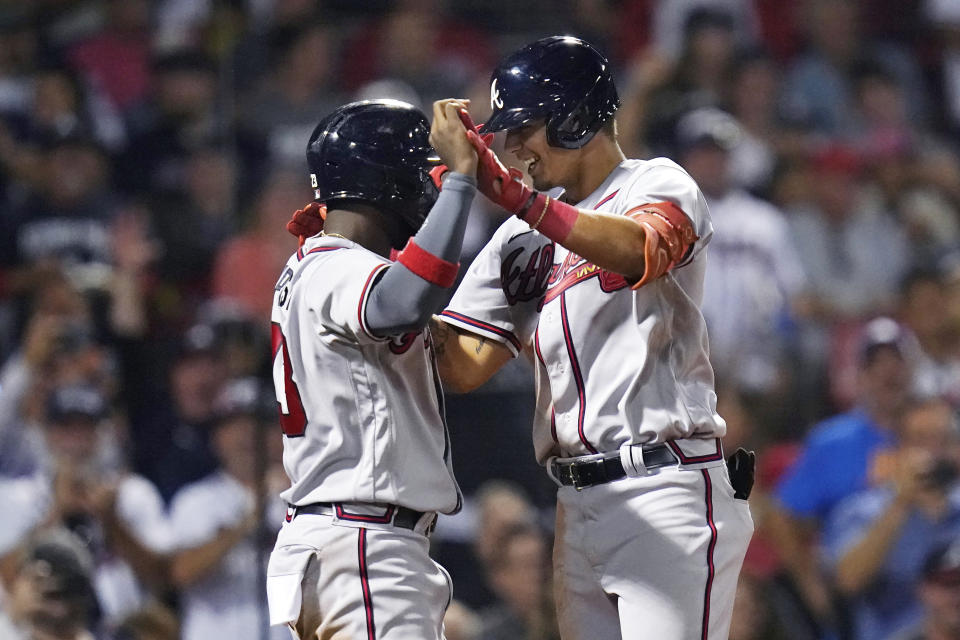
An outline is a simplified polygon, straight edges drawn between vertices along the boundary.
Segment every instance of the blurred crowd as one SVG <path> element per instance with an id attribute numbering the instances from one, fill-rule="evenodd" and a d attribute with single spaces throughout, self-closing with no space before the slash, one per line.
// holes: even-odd
<path id="1" fill-rule="evenodd" d="M 957 640 L 960 630 L 960 2 L 953 0 L 529 0 L 391 0 L 38 0 L 0 5 L 0 637 L 15 640 L 149 640 L 287 637 L 266 628 L 262 572 L 284 509 L 276 496 L 285 486 L 272 384 L 268 318 L 275 280 L 296 242 L 283 228 L 291 213 L 311 199 L 303 150 L 315 122 L 338 105 L 354 99 L 394 97 L 426 108 L 439 97 L 469 97 L 477 122 L 489 114 L 489 73 L 500 56 L 535 38 L 561 33 L 582 36 L 609 56 L 623 103 L 617 118 L 620 142 L 629 157 L 670 156 L 697 179 L 714 221 L 704 301 L 728 453 L 741 445 L 759 452 L 758 482 L 751 501 L 757 528 L 738 591 L 731 640 Z M 528 430 L 533 411 L 532 376 L 521 358 L 477 393 L 448 398 L 455 464 L 467 499 L 462 513 L 441 520 L 432 541 L 435 555 L 453 574 L 457 598 L 446 618 L 449 640 L 555 639 L 550 588 L 551 483 L 534 461 Z M 477 199 L 463 258 L 468 263 L 503 216 Z"/>

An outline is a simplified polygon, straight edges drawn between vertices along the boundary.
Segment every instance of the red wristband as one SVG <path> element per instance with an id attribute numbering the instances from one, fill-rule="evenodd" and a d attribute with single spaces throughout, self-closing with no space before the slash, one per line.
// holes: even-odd
<path id="1" fill-rule="evenodd" d="M 405 247 L 398 255 L 397 260 L 415 274 L 426 281 L 444 288 L 449 288 L 455 283 L 459 269 L 459 264 L 446 261 L 428 252 L 417 245 L 411 237 Z"/>
<path id="2" fill-rule="evenodd" d="M 576 207 L 556 200 L 538 192 L 530 205 L 518 215 L 534 229 L 538 231 L 550 239 L 562 244 L 567 238 L 572 230 L 579 213 Z"/>

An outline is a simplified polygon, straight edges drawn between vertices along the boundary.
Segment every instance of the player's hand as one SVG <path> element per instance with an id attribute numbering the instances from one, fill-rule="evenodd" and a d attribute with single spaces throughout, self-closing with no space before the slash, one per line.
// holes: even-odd
<path id="1" fill-rule="evenodd" d="M 489 147 L 490 137 L 479 134 L 468 113 L 461 114 L 464 124 L 468 129 L 467 136 L 477 153 L 478 158 L 477 177 L 479 190 L 492 201 L 515 215 L 523 216 L 534 192 L 522 182 L 522 172 L 514 168 L 507 169 Z"/>
<path id="2" fill-rule="evenodd" d="M 443 180 L 450 169 L 444 163 L 431 169 L 429 173 L 434 184 L 441 191 Z M 460 110 L 459 114 L 460 118 L 469 133 L 470 129 L 476 132 L 477 128 L 474 124 L 469 114 L 466 110 Z M 490 133 L 481 136 L 482 140 L 489 146 L 493 142 L 494 134 Z"/>
<path id="3" fill-rule="evenodd" d="M 450 170 L 470 176 L 476 175 L 477 167 L 477 154 L 467 135 L 465 127 L 461 121 L 459 114 L 460 110 L 466 110 L 469 105 L 469 100 L 446 99 L 435 102 L 433 106 L 433 122 L 431 127 L 430 140 L 431 144 L 440 156 L 443 162 Z M 435 183 L 439 177 L 434 176 Z"/>

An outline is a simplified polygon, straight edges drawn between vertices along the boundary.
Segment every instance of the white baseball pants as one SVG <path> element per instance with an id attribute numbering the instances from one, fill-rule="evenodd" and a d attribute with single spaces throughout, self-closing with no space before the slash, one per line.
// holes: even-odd
<path id="1" fill-rule="evenodd" d="M 268 565 L 267 591 L 271 625 L 288 624 L 295 638 L 306 640 L 407 640 L 411 638 L 441 640 L 443 615 L 452 597 L 452 585 L 448 573 L 428 556 L 428 538 L 423 534 L 392 526 L 363 525 L 336 520 L 335 516 L 300 514 L 282 527 Z"/>
<path id="2" fill-rule="evenodd" d="M 628 478 L 576 491 L 572 486 L 559 488 L 554 559 L 554 577 L 560 630 L 563 640 L 608 640 L 633 639 L 678 640 L 727 640 L 738 576 L 754 526 L 746 501 L 734 499 L 725 464 L 706 468 L 663 467 L 644 477 Z"/>

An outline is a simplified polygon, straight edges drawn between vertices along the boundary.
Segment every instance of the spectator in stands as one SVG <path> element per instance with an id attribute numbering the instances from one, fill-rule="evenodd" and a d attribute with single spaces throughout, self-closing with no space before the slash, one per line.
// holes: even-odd
<path id="1" fill-rule="evenodd" d="M 785 82 L 783 99 L 786 116 L 794 122 L 801 123 L 813 131 L 833 137 L 845 137 L 856 130 L 856 117 L 854 112 L 855 90 L 853 83 L 853 73 L 857 64 L 866 59 L 875 60 L 896 76 L 909 96 L 910 118 L 919 120 L 925 112 L 927 99 L 916 62 L 888 40 L 869 41 L 869 34 L 863 34 L 862 4 L 853 0 L 808 0 L 806 30 L 808 49 L 793 61 Z"/>
<path id="2" fill-rule="evenodd" d="M 709 15 L 718 15 L 723 14 L 733 37 L 733 43 L 736 48 L 745 48 L 755 43 L 759 35 L 759 26 L 754 3 L 744 0 L 661 0 L 653 2 L 653 29 L 654 45 L 661 54 L 673 59 L 678 59 L 681 55 L 694 24 Z"/>
<path id="3" fill-rule="evenodd" d="M 220 466 L 217 471 L 182 488 L 173 499 L 170 510 L 176 548 L 171 563 L 171 574 L 174 584 L 182 590 L 183 640 L 203 640 L 221 635 L 239 640 L 259 640 L 267 625 L 263 569 L 284 510 L 275 495 L 285 486 L 279 458 L 278 438 L 267 440 L 263 434 L 264 396 L 255 378 L 228 382 L 217 399 L 212 438 L 213 447 Z M 270 637 L 289 637 L 289 632 L 282 627 L 272 627 Z"/>
<path id="4" fill-rule="evenodd" d="M 211 326 L 217 338 L 218 352 L 223 368 L 223 373 L 226 379 L 244 378 L 260 376 L 267 378 L 272 375 L 273 357 L 270 342 L 270 329 L 268 324 L 253 316 L 231 300 L 213 298 L 198 309 L 197 316 L 201 323 Z"/>
<path id="5" fill-rule="evenodd" d="M 450 602 L 444 615 L 444 636 L 446 640 L 483 640 L 481 633 L 481 621 L 478 615 L 461 602 L 455 599 Z"/>
<path id="6" fill-rule="evenodd" d="M 449 95 L 460 95 L 476 76 L 487 76 L 495 58 L 489 38 L 470 25 L 451 18 L 440 0 L 402 0 L 395 3 L 376 20 L 366 23 L 348 43 L 341 72 L 349 90 L 355 90 L 373 80 L 387 78 L 401 81 L 412 88 L 420 98 L 420 104 L 428 105 L 434 100 Z"/>
<path id="7" fill-rule="evenodd" d="M 741 141 L 731 153 L 731 179 L 733 183 L 755 194 L 772 197 L 772 183 L 780 162 L 804 156 L 808 143 L 802 131 L 786 121 L 781 112 L 780 98 L 782 73 L 779 65 L 766 51 L 755 49 L 742 52 L 735 58 L 731 71 L 731 79 L 724 101 L 741 126 Z"/>
<path id="8" fill-rule="evenodd" d="M 924 396 L 939 396 L 948 400 L 956 408 L 960 409 L 960 335 L 949 314 L 931 311 L 949 308 L 949 293 L 945 275 L 940 270 L 920 267 L 907 274 L 901 287 L 900 313 L 903 321 L 916 337 L 920 350 L 916 364 L 914 380 L 917 393 Z"/>
<path id="9" fill-rule="evenodd" d="M 870 186 L 866 193 L 874 208 L 895 212 L 908 234 L 914 261 L 921 264 L 934 262 L 947 252 L 960 245 L 960 222 L 955 202 L 960 193 L 960 165 L 956 156 L 949 148 L 947 141 L 938 136 L 924 123 L 911 119 L 908 107 L 909 98 L 895 76 L 880 65 L 866 63 L 858 65 L 855 76 L 857 128 L 850 135 L 853 144 L 863 158 Z"/>
<path id="10" fill-rule="evenodd" d="M 911 256 L 905 233 L 888 211 L 865 207 L 863 201 L 860 160 L 852 150 L 838 146 L 831 146 L 819 152 L 813 159 L 813 172 L 808 203 L 790 212 L 791 230 L 813 293 L 823 316 L 829 320 L 856 317 L 891 308 L 898 284 L 909 264 Z"/>
<path id="11" fill-rule="evenodd" d="M 943 105 L 941 106 L 945 120 L 955 131 L 960 130 L 960 7 L 952 0 L 930 0 L 924 4 L 927 17 L 941 43 L 940 76 Z"/>
<path id="12" fill-rule="evenodd" d="M 152 589 L 163 589 L 166 577 L 164 556 L 169 548 L 169 531 L 162 499 L 154 486 L 144 478 L 128 472 L 124 469 L 114 445 L 117 439 L 107 400 L 95 386 L 69 385 L 56 388 L 50 393 L 43 433 L 46 453 L 42 472 L 47 484 L 50 500 L 39 524 L 41 530 L 65 528 L 74 532 L 86 543 L 94 558 L 94 582 L 100 607 L 108 625 L 117 623 L 124 616 L 141 606 Z M 28 511 L 10 513 L 6 516 L 12 526 L 15 519 L 33 519 L 34 513 Z"/>
<path id="13" fill-rule="evenodd" d="M 702 308 L 710 330 L 711 359 L 721 377 L 730 376 L 739 388 L 761 394 L 782 393 L 787 387 L 789 344 L 791 339 L 789 329 L 795 310 L 799 310 L 806 285 L 805 276 L 784 215 L 772 205 L 731 184 L 730 155 L 740 142 L 741 129 L 731 115 L 714 108 L 705 108 L 691 111 L 680 119 L 677 130 L 679 161 L 697 182 L 707 200 L 714 226 L 710 253 L 711 267 L 707 270 Z"/>
<path id="14" fill-rule="evenodd" d="M 311 193 L 301 173 L 287 170 L 279 170 L 271 174 L 255 202 L 249 227 L 246 231 L 231 238 L 222 245 L 216 257 L 212 277 L 212 292 L 215 297 L 229 299 L 265 323 L 269 322 L 273 301 L 262 293 L 272 289 L 286 262 L 296 249 L 296 243 L 284 229 L 290 214 L 311 199 Z"/>
<path id="15" fill-rule="evenodd" d="M 45 533 L 30 543 L 18 565 L 4 608 L 0 610 L 0 636 L 6 640 L 93 640 L 94 619 L 96 600 L 92 583 L 93 575 L 93 561 L 82 542 L 67 531 L 58 530 Z"/>
<path id="16" fill-rule="evenodd" d="M 485 567 L 488 582 L 499 599 L 499 603 L 481 613 L 481 637 L 487 640 L 511 640 L 517 638 L 559 638 L 556 626 L 556 615 L 551 595 L 552 589 L 548 544 L 542 532 L 535 525 L 514 524 L 503 530 L 495 541 L 497 551 L 486 558 Z"/>
<path id="17" fill-rule="evenodd" d="M 528 526 L 536 524 L 536 510 L 521 488 L 511 483 L 497 480 L 489 480 L 482 485 L 477 492 L 476 498 L 478 505 L 478 528 L 475 540 L 475 552 L 482 563 L 490 563 L 499 552 L 499 540 L 510 528 L 520 525 Z"/>
<path id="18" fill-rule="evenodd" d="M 645 116 L 641 121 L 641 128 L 638 132 L 657 155 L 670 155 L 673 147 L 673 137 L 678 119 L 685 113 L 693 109 L 718 105 L 727 93 L 729 74 L 736 50 L 733 16 L 721 7 L 700 6 L 687 15 L 683 35 L 683 49 L 679 58 L 668 64 L 669 74 L 653 74 L 652 81 L 662 83 L 657 87 L 648 87 L 645 92 L 649 97 L 647 105 L 643 109 Z"/>
<path id="19" fill-rule="evenodd" d="M 70 48 L 67 54 L 70 64 L 87 79 L 88 83 L 104 96 L 112 108 L 121 113 L 126 113 L 145 102 L 148 96 L 150 81 L 150 2 L 146 0 L 109 0 L 104 7 L 105 26 L 94 34 Z"/>
<path id="20" fill-rule="evenodd" d="M 957 481 L 960 462 L 960 427 L 950 405 L 938 398 L 913 404 L 903 416 L 896 450 L 876 460 L 872 481 L 875 487 L 853 494 L 835 507 L 823 529 L 822 544 L 838 590 L 851 599 L 855 640 L 869 640 L 887 637 L 920 620 L 922 607 L 914 595 L 926 555 L 945 541 L 960 538 L 960 485 Z"/>
<path id="21" fill-rule="evenodd" d="M 917 586 L 918 596 L 923 606 L 923 620 L 912 628 L 888 640 L 952 640 L 960 636 L 960 539 L 955 539 L 929 553 L 925 559 L 919 585 Z"/>
<path id="22" fill-rule="evenodd" d="M 749 573 L 741 573 L 738 583 L 729 635 L 729 640 L 794 640 L 800 638 L 812 638 L 812 636 L 804 636 L 794 627 L 789 628 L 785 626 L 783 620 L 777 616 L 771 602 L 771 586 Z"/>
<path id="23" fill-rule="evenodd" d="M 822 624 L 830 624 L 832 615 L 831 598 L 814 551 L 820 529 L 843 499 L 869 486 L 870 473 L 877 454 L 894 446 L 902 413 L 909 398 L 910 376 L 908 337 L 899 325 L 889 318 L 877 318 L 866 325 L 858 345 L 858 403 L 854 409 L 827 419 L 812 428 L 797 459 L 777 486 L 767 519 L 769 540 L 777 545 L 780 557 L 807 604 L 820 618 Z"/>
<path id="24" fill-rule="evenodd" d="M 189 318 L 193 310 L 209 295 L 211 271 L 216 253 L 222 244 L 230 238 L 238 226 L 236 201 L 238 176 L 236 160 L 228 149 L 217 146 L 202 146 L 184 156 L 184 170 L 182 190 L 154 199 L 151 205 L 154 235 L 161 249 L 156 271 L 161 282 L 156 285 L 164 291 L 158 294 L 179 302 L 182 308 L 176 316 Z"/>
<path id="25" fill-rule="evenodd" d="M 150 101 L 130 115 L 128 124 L 129 140 L 127 150 L 118 163 L 120 184 L 127 193 L 155 196 L 179 191 L 185 183 L 188 159 L 191 152 L 222 140 L 227 133 L 229 124 L 217 99 L 218 80 L 214 61 L 201 51 L 185 49 L 163 54 L 155 60 L 151 72 L 154 78 L 154 89 Z"/>
<path id="26" fill-rule="evenodd" d="M 32 274 L 50 264 L 61 265 L 67 269 L 66 273 L 83 289 L 104 289 L 109 283 L 111 256 L 109 227 L 119 205 L 112 186 L 109 159 L 100 145 L 83 132 L 74 130 L 47 140 L 41 160 L 44 168 L 28 199 L 3 218 L 0 240 L 0 259 L 9 292 L 21 294 L 31 281 Z"/>
<path id="27" fill-rule="evenodd" d="M 111 373 L 112 361 L 109 351 L 96 337 L 91 310 L 88 302 L 60 271 L 43 271 L 44 277 L 33 284 L 26 324 L 19 347 L 4 363 L 0 371 L 0 475 L 15 477 L 31 475 L 38 470 L 43 452 L 42 435 L 37 427 L 43 422 L 46 408 L 44 403 L 51 389 L 60 384 L 94 384 L 103 394 L 113 394 L 116 388 L 115 381 Z"/>
<path id="28" fill-rule="evenodd" d="M 332 30 L 321 22 L 307 22 L 296 26 L 289 26 L 275 35 L 274 71 L 263 76 L 260 85 L 250 100 L 241 106 L 243 112 L 238 125 L 262 140 L 266 153 L 263 166 L 271 170 L 281 167 L 288 167 L 305 174 L 303 141 L 308 139 L 319 117 L 330 112 L 346 101 L 336 85 L 335 71 L 337 55 L 334 45 Z"/>
<path id="29" fill-rule="evenodd" d="M 152 347 L 150 342 L 127 340 L 119 351 L 124 383 L 124 396 L 129 414 L 135 467 L 156 483 L 166 502 L 185 484 L 202 478 L 216 468 L 216 460 L 210 448 L 210 428 L 215 412 L 215 400 L 225 378 L 225 367 L 214 327 L 199 323 L 187 330 L 181 339 L 172 362 L 161 358 L 162 351 Z"/>
<path id="30" fill-rule="evenodd" d="M 173 612 L 166 607 L 158 603 L 151 603 L 146 607 L 128 616 L 119 627 L 115 635 L 115 640 L 179 640 L 180 636 L 178 619 Z"/>

